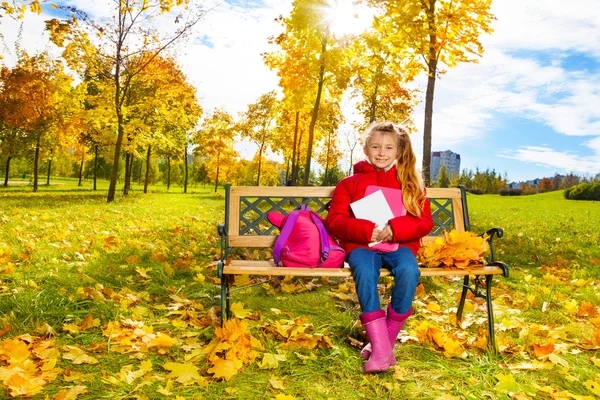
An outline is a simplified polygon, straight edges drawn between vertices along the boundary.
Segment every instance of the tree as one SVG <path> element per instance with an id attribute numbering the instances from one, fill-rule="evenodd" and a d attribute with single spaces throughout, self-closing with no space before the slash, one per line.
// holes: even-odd
<path id="1" fill-rule="evenodd" d="M 113 168 L 106 201 L 111 202 L 115 197 L 121 151 L 126 134 L 124 105 L 129 95 L 133 78 L 142 72 L 154 58 L 181 38 L 183 38 L 204 15 L 204 10 L 195 5 L 195 0 L 178 0 L 174 6 L 173 0 L 113 0 L 115 6 L 110 21 L 96 20 L 84 12 L 74 7 L 63 6 L 59 8 L 70 13 L 71 17 L 65 21 L 54 19 L 45 22 L 54 43 L 61 47 L 67 43 L 63 56 L 72 68 L 79 71 L 92 67 L 98 73 L 111 80 L 114 85 L 114 97 L 113 104 L 117 122 L 117 135 L 115 146 Z M 169 14 L 178 28 L 170 32 L 163 25 L 160 30 L 148 25 L 149 21 L 169 12 L 173 7 L 182 11 L 178 14 Z M 150 54 L 137 63 L 131 61 L 140 54 Z M 98 46 L 93 46 L 90 37 L 94 37 L 102 43 Z"/>
<path id="2" fill-rule="evenodd" d="M 42 10 L 41 4 L 39 0 L 13 0 L 11 1 L 2 1 L 0 4 L 0 21 L 1 23 L 2 13 L 8 16 L 20 19 L 23 18 L 24 14 L 29 11 L 40 14 Z M 2 57 L 0 54 L 0 60 Z"/>
<path id="3" fill-rule="evenodd" d="M 540 193 L 552 191 L 553 189 L 553 184 L 552 179 L 546 177 L 542 179 L 541 179 L 538 185 L 539 187 L 539 191 Z"/>
<path id="4" fill-rule="evenodd" d="M 462 62 L 478 62 L 473 56 L 482 56 L 483 47 L 479 40 L 480 34 L 492 32 L 491 21 L 496 18 L 490 13 L 491 0 L 421 0 L 391 1 L 384 2 L 385 17 L 382 21 L 391 25 L 390 32 L 394 32 L 394 40 L 402 47 L 407 44 L 415 56 L 422 59 L 422 68 L 427 74 L 427 83 L 425 99 L 425 110 L 423 134 L 423 154 L 422 175 L 426 186 L 430 185 L 430 175 L 433 103 L 436 78 L 445 72 L 440 66 L 451 68 Z"/>
<path id="5" fill-rule="evenodd" d="M 127 123 L 130 128 L 127 133 L 127 151 L 133 154 L 138 151 L 145 153 L 146 177 L 144 181 L 144 194 L 148 189 L 148 175 L 151 168 L 152 149 L 160 154 L 167 157 L 170 165 L 170 160 L 182 160 L 187 167 L 187 157 L 181 157 L 187 153 L 188 133 L 196 124 L 202 112 L 202 108 L 197 104 L 196 90 L 187 80 L 178 63 L 171 57 L 158 55 L 154 58 L 132 83 L 130 96 L 127 103 L 128 116 Z M 184 169 L 184 193 L 186 190 L 187 176 Z M 145 54 L 140 57 L 150 57 L 152 54 Z"/>
<path id="6" fill-rule="evenodd" d="M 448 188 L 450 183 L 450 180 L 447 169 L 445 165 L 443 165 L 440 167 L 437 184 L 436 186 L 440 188 Z"/>
<path id="7" fill-rule="evenodd" d="M 64 73 L 62 65 L 49 59 L 48 54 L 44 52 L 32 57 L 21 51 L 17 65 L 9 72 L 3 71 L 3 97 L 10 99 L 10 107 L 13 113 L 4 113 L 3 122 L 9 129 L 18 130 L 24 133 L 24 144 L 34 145 L 33 192 L 38 191 L 38 183 L 39 161 L 41 153 L 45 148 L 48 152 L 55 146 L 60 146 L 60 142 L 69 138 L 68 122 L 71 105 L 71 85 L 72 78 Z"/>
<path id="8" fill-rule="evenodd" d="M 250 139 L 258 146 L 257 157 L 258 168 L 257 169 L 256 186 L 260 186 L 261 168 L 262 160 L 264 152 L 271 143 L 272 138 L 275 132 L 276 120 L 279 110 L 276 92 L 272 91 L 260 96 L 256 103 L 250 104 L 247 110 L 241 114 L 241 120 L 238 124 L 237 127 L 242 137 Z"/>
<path id="9" fill-rule="evenodd" d="M 412 81 L 418 72 L 417 65 L 409 56 L 407 48 L 400 48 L 390 40 L 389 26 L 382 24 L 376 19 L 372 30 L 365 32 L 354 42 L 352 64 L 353 79 L 351 84 L 354 89 L 354 95 L 358 97 L 357 109 L 363 118 L 363 123 L 358 128 L 362 130 L 369 124 L 375 121 L 390 121 L 399 122 L 407 120 L 412 113 L 413 108 L 417 103 L 415 95 L 417 91 L 408 89 L 405 84 Z"/>
<path id="10" fill-rule="evenodd" d="M 286 96 L 290 96 L 295 87 L 299 92 L 296 96 L 303 102 L 310 98 L 314 99 L 309 123 L 306 159 L 304 170 L 303 185 L 309 185 L 311 161 L 316 128 L 322 97 L 339 100 L 348 83 L 349 77 L 349 71 L 346 61 L 348 57 L 349 41 L 338 38 L 331 34 L 329 27 L 331 23 L 325 11 L 329 6 L 325 0 L 294 0 L 290 17 L 278 19 L 286 31 L 271 41 L 281 47 L 280 51 L 265 55 L 265 62 L 271 69 L 277 69 L 280 77 L 280 83 Z"/>
<path id="11" fill-rule="evenodd" d="M 214 173 L 215 193 L 218 189 L 219 179 L 219 175 L 221 168 L 238 164 L 234 161 L 237 157 L 237 153 L 233 148 L 235 132 L 233 119 L 230 114 L 221 109 L 215 109 L 213 113 L 202 121 L 199 129 L 196 133 L 193 139 L 194 143 L 198 145 L 195 150 L 198 156 L 208 158 L 208 164 L 209 176 Z M 226 174 L 230 174 L 229 170 Z"/>

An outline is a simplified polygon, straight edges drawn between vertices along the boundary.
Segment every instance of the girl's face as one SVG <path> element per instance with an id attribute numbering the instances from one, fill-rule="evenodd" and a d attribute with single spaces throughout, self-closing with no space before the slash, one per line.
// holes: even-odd
<path id="1" fill-rule="evenodd" d="M 379 169 L 385 169 L 391 166 L 398 156 L 398 146 L 393 134 L 386 132 L 374 131 L 364 148 L 365 155 L 373 166 Z"/>

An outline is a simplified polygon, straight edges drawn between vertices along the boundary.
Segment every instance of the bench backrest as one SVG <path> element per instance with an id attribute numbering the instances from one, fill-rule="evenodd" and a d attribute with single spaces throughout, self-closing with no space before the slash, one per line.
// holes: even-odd
<path id="1" fill-rule="evenodd" d="M 285 214 L 300 207 L 301 204 L 307 204 L 312 210 L 325 217 L 335 187 L 251 186 L 233 186 L 226 184 L 225 230 L 227 241 L 226 246 L 230 248 L 235 247 L 265 248 L 272 247 L 279 232 L 268 220 L 266 214 L 271 211 L 278 211 Z M 431 209 L 434 222 L 434 226 L 429 235 L 423 239 L 423 245 L 442 235 L 444 231 L 455 229 L 459 232 L 470 231 L 465 190 L 462 186 L 458 188 L 427 188 L 427 194 L 431 204 Z"/>

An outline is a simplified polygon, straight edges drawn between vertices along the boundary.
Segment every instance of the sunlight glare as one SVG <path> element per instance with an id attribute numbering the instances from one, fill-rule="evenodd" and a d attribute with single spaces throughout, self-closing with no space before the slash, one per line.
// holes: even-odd
<path id="1" fill-rule="evenodd" d="M 353 5 L 353 0 L 327 0 L 328 5 L 327 10 L 327 18 L 330 22 L 330 32 L 337 36 L 360 34 L 369 28 L 372 22 L 374 14 L 372 9 L 362 4 Z"/>

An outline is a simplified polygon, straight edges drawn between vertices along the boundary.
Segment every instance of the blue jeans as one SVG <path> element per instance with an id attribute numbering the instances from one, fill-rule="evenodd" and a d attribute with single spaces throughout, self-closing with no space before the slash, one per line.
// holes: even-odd
<path id="1" fill-rule="evenodd" d="M 378 287 L 380 268 L 384 267 L 389 270 L 394 278 L 394 284 L 392 291 L 391 306 L 395 312 L 403 314 L 410 310 L 420 276 L 416 258 L 410 249 L 406 247 L 400 247 L 394 252 L 380 252 L 364 248 L 358 248 L 351 251 L 348 257 L 348 262 L 352 270 L 359 301 L 363 314 L 381 309 Z"/>

